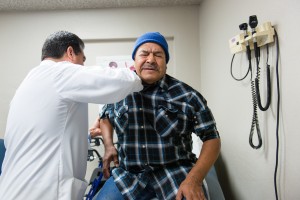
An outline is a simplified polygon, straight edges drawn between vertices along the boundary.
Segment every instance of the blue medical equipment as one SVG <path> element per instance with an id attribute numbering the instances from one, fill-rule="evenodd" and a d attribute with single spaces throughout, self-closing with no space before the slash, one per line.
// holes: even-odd
<path id="1" fill-rule="evenodd" d="M 4 141 L 3 139 L 0 139 L 0 176 L 2 172 L 1 168 L 2 170 L 2 164 L 4 157 L 6 149 L 5 150 Z"/>

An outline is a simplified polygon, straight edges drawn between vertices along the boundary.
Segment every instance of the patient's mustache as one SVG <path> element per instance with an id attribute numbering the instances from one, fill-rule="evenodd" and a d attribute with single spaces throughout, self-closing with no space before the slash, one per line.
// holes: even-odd
<path id="1" fill-rule="evenodd" d="M 144 64 L 142 67 L 142 69 L 148 69 L 153 70 L 157 70 L 157 66 L 155 65 L 148 64 Z"/>

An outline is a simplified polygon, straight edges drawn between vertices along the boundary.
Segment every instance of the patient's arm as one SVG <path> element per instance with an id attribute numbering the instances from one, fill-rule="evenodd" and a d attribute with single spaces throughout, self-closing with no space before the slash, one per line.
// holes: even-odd
<path id="1" fill-rule="evenodd" d="M 194 166 L 188 174 L 186 178 L 181 184 L 178 191 L 176 198 L 176 200 L 185 197 L 187 200 L 195 198 L 196 199 L 204 199 L 204 194 L 201 186 L 204 179 L 209 170 L 213 165 L 218 157 L 220 150 L 220 146 L 221 146 L 219 137 L 215 139 L 208 140 L 204 142 L 198 159 L 195 165 Z"/>
<path id="2" fill-rule="evenodd" d="M 105 178 L 109 178 L 110 174 L 110 164 L 113 160 L 115 166 L 118 167 L 119 164 L 117 151 L 113 143 L 113 128 L 108 119 L 101 119 L 100 122 L 101 129 L 102 133 L 102 136 L 105 148 L 105 152 L 103 158 L 103 173 Z"/>

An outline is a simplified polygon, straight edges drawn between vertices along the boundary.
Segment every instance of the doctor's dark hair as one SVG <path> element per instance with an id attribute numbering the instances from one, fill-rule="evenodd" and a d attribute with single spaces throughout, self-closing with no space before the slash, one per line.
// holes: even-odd
<path id="1" fill-rule="evenodd" d="M 58 31 L 48 36 L 44 43 L 43 47 L 42 48 L 42 53 L 41 60 L 43 60 L 46 58 L 54 58 L 58 59 L 62 57 L 67 50 L 67 49 L 70 45 L 74 50 L 75 54 L 77 55 L 83 51 L 84 47 L 84 42 L 76 35 L 72 33 L 65 31 Z"/>

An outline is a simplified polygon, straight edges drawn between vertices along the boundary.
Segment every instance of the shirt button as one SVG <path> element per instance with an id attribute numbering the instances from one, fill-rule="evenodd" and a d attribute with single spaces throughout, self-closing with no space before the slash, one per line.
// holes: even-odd
<path id="1" fill-rule="evenodd" d="M 144 126 L 141 126 L 141 128 L 144 128 Z"/>
<path id="2" fill-rule="evenodd" d="M 145 148 L 145 145 L 142 145 L 142 148 Z"/>
<path id="3" fill-rule="evenodd" d="M 140 108 L 138 109 L 141 111 L 144 109 Z"/>
<path id="4" fill-rule="evenodd" d="M 145 163 L 145 166 L 148 166 L 148 163 Z"/>

